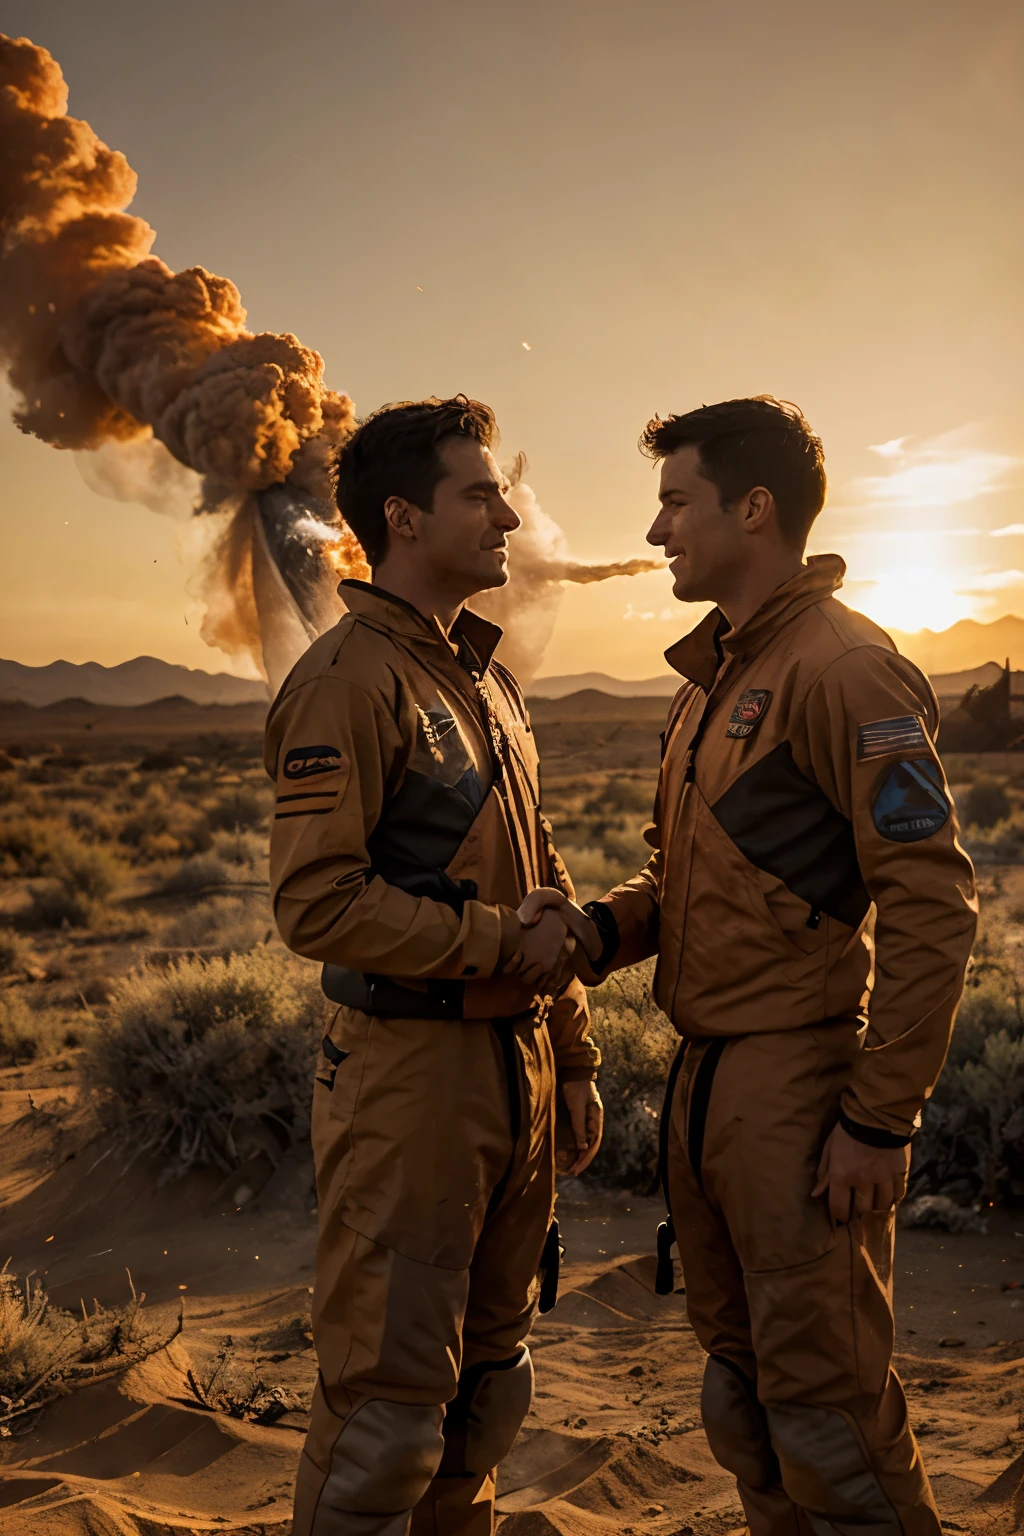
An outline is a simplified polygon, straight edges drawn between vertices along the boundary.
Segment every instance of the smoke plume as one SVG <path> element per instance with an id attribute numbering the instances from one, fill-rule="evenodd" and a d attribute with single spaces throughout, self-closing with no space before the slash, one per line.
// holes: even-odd
<path id="1" fill-rule="evenodd" d="M 196 266 L 174 274 L 152 251 L 155 233 L 145 221 L 126 212 L 136 192 L 136 177 L 123 155 L 103 144 L 88 124 L 67 115 L 67 89 L 58 64 L 44 48 L 0 34 L 0 354 L 20 402 L 14 413 L 19 428 L 58 448 L 76 450 L 87 482 L 102 492 L 184 518 L 207 513 L 197 580 L 207 611 L 202 634 L 210 643 L 246 657 L 275 687 L 312 637 L 344 611 L 335 592 L 338 576 L 369 574 L 358 543 L 330 507 L 327 469 L 332 453 L 357 424 L 351 399 L 324 386 L 324 360 L 289 333 L 252 333 L 235 284 Z M 561 531 L 540 509 L 527 486 L 515 490 L 524 528 L 512 539 L 509 586 L 477 603 L 506 627 L 505 656 L 526 677 L 534 676 L 553 628 L 562 581 L 587 582 L 654 568 L 650 560 L 591 566 L 570 562 Z"/>

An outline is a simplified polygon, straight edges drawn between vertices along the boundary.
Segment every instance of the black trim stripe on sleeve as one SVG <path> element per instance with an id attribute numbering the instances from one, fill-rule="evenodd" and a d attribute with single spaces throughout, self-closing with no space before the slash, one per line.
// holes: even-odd
<path id="1" fill-rule="evenodd" d="M 312 807 L 307 807 L 301 810 L 297 810 L 288 812 L 279 812 L 275 814 L 275 820 L 285 819 L 289 819 L 300 816 L 332 814 L 334 807 L 332 806 L 318 808 Z"/>
<path id="2" fill-rule="evenodd" d="M 304 792 L 278 796 L 276 800 L 276 804 L 281 804 L 289 802 L 317 798 L 336 798 L 338 791 L 309 792 Z"/>
<path id="3" fill-rule="evenodd" d="M 899 1149 L 908 1146 L 913 1138 L 875 1127 L 866 1126 L 849 1118 L 844 1111 L 840 1111 L 839 1122 L 848 1135 L 861 1143 L 870 1147 L 882 1149 Z"/>

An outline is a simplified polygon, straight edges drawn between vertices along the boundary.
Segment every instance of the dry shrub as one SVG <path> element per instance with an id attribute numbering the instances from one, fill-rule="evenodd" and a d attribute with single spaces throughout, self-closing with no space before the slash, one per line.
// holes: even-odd
<path id="1" fill-rule="evenodd" d="M 989 776 L 978 776 L 964 797 L 961 808 L 963 825 L 988 829 L 1007 819 L 1011 814 L 1013 807 L 1004 783 Z"/>
<path id="2" fill-rule="evenodd" d="M 232 884 L 246 877 L 249 872 L 240 866 L 229 864 L 216 853 L 211 851 L 193 855 L 183 861 L 162 883 L 160 890 L 167 895 L 196 895 L 205 890 Z"/>
<path id="3" fill-rule="evenodd" d="M 8 927 L 0 927 L 0 976 L 15 979 L 41 979 L 43 972 L 42 963 L 31 945 L 24 937 Z"/>
<path id="4" fill-rule="evenodd" d="M 20 1279 L 5 1266 L 0 1272 L 0 1434 L 5 1437 L 31 1426 L 34 1414 L 53 1401 L 75 1389 L 126 1369 L 167 1343 L 170 1339 L 157 1337 L 140 1326 L 140 1311 L 145 1298 L 132 1291 L 131 1301 L 121 1308 L 105 1309 L 96 1304 L 93 1314 L 79 1317 L 50 1305 L 42 1280 Z"/>
<path id="5" fill-rule="evenodd" d="M 276 931 L 267 899 L 245 899 L 237 897 L 219 897 L 193 906 L 167 923 L 161 934 L 161 942 L 168 948 L 198 949 L 212 947 L 224 954 L 244 953 L 274 938 Z"/>
<path id="6" fill-rule="evenodd" d="M 1024 1197 L 1024 1003 L 1019 946 L 1010 942 L 999 910 L 983 907 L 979 935 L 945 1066 L 934 1091 L 923 1112 L 922 1127 L 914 1143 L 911 1194 L 937 1193 L 962 1201 L 1018 1201 Z"/>
<path id="7" fill-rule="evenodd" d="M 283 1143 L 307 1130 L 316 1048 L 325 1028 L 327 1005 L 319 988 L 318 968 L 287 954 L 260 949 L 225 959 L 185 959 L 160 972 L 144 969 L 119 980 L 112 989 L 106 1015 L 85 1054 L 84 1079 L 103 1096 L 110 1122 L 134 1150 L 162 1154 L 173 1172 L 182 1173 L 194 1164 L 214 1164 L 227 1171 L 244 1161 L 245 1142 L 262 1127 L 271 1127 Z"/>
<path id="8" fill-rule="evenodd" d="M 650 1187 L 656 1177 L 658 1160 L 658 1132 L 667 1076 L 680 1040 L 669 1021 L 654 1002 L 651 990 L 655 963 L 649 961 L 614 974 L 608 981 L 591 991 L 592 1034 L 603 1055 L 598 1084 L 605 1104 L 605 1129 L 602 1147 L 594 1166 L 594 1174 L 609 1184 L 635 1189 Z"/>
<path id="9" fill-rule="evenodd" d="M 245 876 L 251 878 L 252 872 L 260 870 L 268 860 L 268 842 L 266 834 L 236 829 L 232 831 L 222 831 L 214 833 L 211 850 L 227 864 L 239 866 L 245 871 Z"/>
<path id="10" fill-rule="evenodd" d="M 221 794 L 207 812 L 210 825 L 214 830 L 230 831 L 262 829 L 265 825 L 271 808 L 271 793 L 269 787 L 262 793 L 253 786 L 242 784 Z"/>
<path id="11" fill-rule="evenodd" d="M 0 1068 L 18 1066 L 81 1044 L 92 1026 L 87 1016 L 73 1021 L 60 1009 L 31 1007 L 18 992 L 9 990 L 0 994 Z"/>
<path id="12" fill-rule="evenodd" d="M 116 892 L 126 873 L 124 864 L 113 849 L 104 845 L 84 843 L 68 833 L 53 845 L 47 866 L 52 878 L 33 888 L 27 920 L 32 926 L 50 928 L 95 926 L 102 915 L 103 904 Z"/>
<path id="13" fill-rule="evenodd" d="M 175 855 L 201 853 L 210 848 L 211 828 L 205 811 L 195 804 L 177 781 L 169 787 L 162 783 L 149 783 L 144 790 L 136 782 L 125 787 L 136 789 L 136 798 L 120 825 L 119 840 L 137 853 L 139 858 L 148 861 Z"/>
<path id="14" fill-rule="evenodd" d="M 6 875 L 37 876 L 48 872 L 54 849 L 67 829 L 54 817 L 44 817 L 28 814 L 15 814 L 0 819 L 0 866 Z"/>

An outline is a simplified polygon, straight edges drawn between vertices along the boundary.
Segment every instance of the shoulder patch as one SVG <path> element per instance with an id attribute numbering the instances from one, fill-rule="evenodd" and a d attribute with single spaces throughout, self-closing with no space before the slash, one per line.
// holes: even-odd
<path id="1" fill-rule="evenodd" d="M 295 781 L 340 770 L 344 765 L 345 759 L 340 749 L 327 745 L 313 745 L 289 750 L 285 757 L 282 769 L 284 777 L 291 781 Z"/>
<path id="2" fill-rule="evenodd" d="M 857 762 L 864 762 L 874 758 L 893 754 L 928 750 L 929 745 L 919 717 L 915 715 L 906 715 L 872 722 L 858 726 L 857 741 Z"/>
<path id="3" fill-rule="evenodd" d="M 752 733 L 763 717 L 770 703 L 772 696 L 771 691 L 764 689 L 748 689 L 739 696 L 732 710 L 725 735 L 731 738 L 746 738 Z"/>
<path id="4" fill-rule="evenodd" d="M 951 805 L 944 789 L 941 770 L 933 758 L 900 761 L 892 766 L 877 791 L 872 806 L 872 817 L 877 830 L 883 838 L 894 842 L 910 843 L 926 839 L 942 828 L 950 817 Z"/>

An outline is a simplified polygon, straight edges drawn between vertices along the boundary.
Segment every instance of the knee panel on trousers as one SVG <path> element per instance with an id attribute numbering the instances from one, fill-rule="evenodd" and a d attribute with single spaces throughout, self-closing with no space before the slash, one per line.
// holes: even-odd
<path id="1" fill-rule="evenodd" d="M 842 1412 L 822 1407 L 785 1404 L 765 1407 L 773 1445 L 779 1460 L 783 1485 L 790 1498 L 810 1514 L 815 1532 L 853 1536 L 867 1527 L 880 1536 L 900 1536 L 903 1527 L 879 1480 L 857 1433 Z M 823 1517 L 824 1523 L 817 1522 L 814 1517 Z"/>
<path id="2" fill-rule="evenodd" d="M 519 1355 L 503 1362 L 484 1362 L 463 1372 L 456 1397 L 448 1407 L 444 1425 L 445 1450 L 440 1469 L 440 1476 L 481 1476 L 496 1466 L 510 1451 L 529 1409 L 533 1394 L 534 1374 L 530 1351 L 524 1347 Z"/>
<path id="3" fill-rule="evenodd" d="M 710 1447 L 717 1461 L 741 1482 L 758 1491 L 778 1485 L 780 1478 L 779 1464 L 773 1451 L 764 1409 L 757 1398 L 753 1384 L 735 1365 L 721 1357 L 711 1355 L 706 1364 L 702 1387 L 701 1410 L 704 1427 Z"/>
<path id="4" fill-rule="evenodd" d="M 313 1529 L 317 1536 L 329 1536 L 339 1513 L 386 1515 L 410 1511 L 425 1493 L 441 1461 L 444 1447 L 442 1435 L 442 1408 L 373 1400 L 364 1403 L 346 1422 L 333 1447 L 330 1469 L 320 1494 Z"/>

